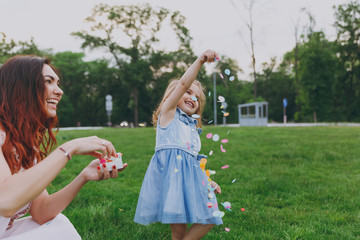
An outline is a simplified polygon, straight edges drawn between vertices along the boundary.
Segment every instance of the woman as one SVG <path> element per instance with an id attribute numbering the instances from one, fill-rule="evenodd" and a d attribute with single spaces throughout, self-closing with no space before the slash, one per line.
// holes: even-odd
<path id="1" fill-rule="evenodd" d="M 0 238 L 11 239 L 39 239 L 43 238 L 62 239 L 82 239 L 69 220 L 61 213 L 70 203 L 86 182 L 118 177 L 118 171 L 108 171 L 105 167 L 103 172 L 99 165 L 99 159 L 94 160 L 68 185 L 56 193 L 49 195 L 46 188 L 55 178 L 73 155 L 90 155 L 97 158 L 116 156 L 116 151 L 112 143 L 108 141 L 95 136 L 91 137 L 75 139 L 65 143 L 53 150 L 56 144 L 56 140 L 52 130 L 58 123 L 56 112 L 58 104 L 64 92 L 59 87 L 59 77 L 47 59 L 34 56 L 15 56 L 7 61 L 0 69 L 0 205 Z M 32 216 L 16 220 L 16 219 L 28 213 Z"/>

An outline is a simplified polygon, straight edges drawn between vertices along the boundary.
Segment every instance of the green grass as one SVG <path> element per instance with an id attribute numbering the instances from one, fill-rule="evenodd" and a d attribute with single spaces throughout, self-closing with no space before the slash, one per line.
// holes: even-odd
<path id="1" fill-rule="evenodd" d="M 222 186 L 222 194 L 218 196 L 218 203 L 228 201 L 232 204 L 232 212 L 226 211 L 223 219 L 224 224 L 213 228 L 203 239 L 360 239 L 360 173 L 360 128 L 354 127 L 255 128 L 205 127 L 202 136 L 202 153 L 208 154 L 211 149 L 215 153 L 209 157 L 206 168 L 217 171 L 212 178 Z M 108 129 L 88 131 L 61 131 L 57 136 L 59 144 L 74 138 L 95 135 L 111 140 L 119 152 L 123 152 L 123 158 L 129 165 L 118 178 L 105 181 L 88 183 L 64 212 L 84 239 L 171 239 L 170 226 L 157 223 L 145 226 L 133 223 L 139 191 L 150 159 L 154 152 L 155 132 L 153 128 L 137 129 Z M 50 193 L 56 191 L 64 186 L 82 170 L 92 158 L 88 156 L 74 156 L 48 189 Z M 220 142 L 215 142 L 205 137 L 209 132 L 219 134 L 221 139 L 228 138 L 230 142 L 223 144 L 226 153 L 220 152 Z M 225 164 L 230 165 L 228 169 L 220 169 Z M 230 228 L 230 232 L 225 232 L 224 227 Z"/>

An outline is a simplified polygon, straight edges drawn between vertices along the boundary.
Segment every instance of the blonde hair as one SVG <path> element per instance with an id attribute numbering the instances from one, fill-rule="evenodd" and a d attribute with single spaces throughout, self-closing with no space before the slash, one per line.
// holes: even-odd
<path id="1" fill-rule="evenodd" d="M 160 102 L 153 113 L 152 118 L 152 123 L 156 128 L 157 124 L 158 118 L 162 107 L 165 101 L 170 95 L 173 92 L 180 80 L 172 80 L 169 84 Z M 199 103 L 199 106 L 195 113 L 199 115 L 201 119 L 198 119 L 198 122 L 197 127 L 202 127 L 202 122 L 201 120 L 204 109 L 205 104 L 206 102 L 206 98 L 204 93 L 205 89 L 202 85 L 198 80 L 194 80 L 193 84 L 197 86 L 201 90 L 200 99 L 198 99 Z"/>

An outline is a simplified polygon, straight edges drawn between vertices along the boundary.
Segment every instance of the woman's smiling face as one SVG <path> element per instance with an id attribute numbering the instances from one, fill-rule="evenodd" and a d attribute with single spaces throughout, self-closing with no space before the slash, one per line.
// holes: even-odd
<path id="1" fill-rule="evenodd" d="M 44 95 L 45 101 L 45 108 L 47 112 L 47 118 L 52 118 L 56 117 L 56 113 L 57 105 L 61 99 L 63 92 L 60 88 L 59 85 L 60 81 L 58 76 L 50 66 L 46 64 L 44 64 L 43 68 L 42 73 L 44 77 L 45 85 L 45 97 Z"/>

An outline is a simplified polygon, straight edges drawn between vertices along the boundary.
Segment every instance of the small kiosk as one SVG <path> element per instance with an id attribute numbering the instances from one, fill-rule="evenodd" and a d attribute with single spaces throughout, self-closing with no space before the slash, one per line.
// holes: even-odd
<path id="1" fill-rule="evenodd" d="M 268 102 L 252 102 L 254 103 L 242 104 L 238 105 L 239 121 L 239 125 L 242 126 L 267 126 L 268 120 Z"/>

